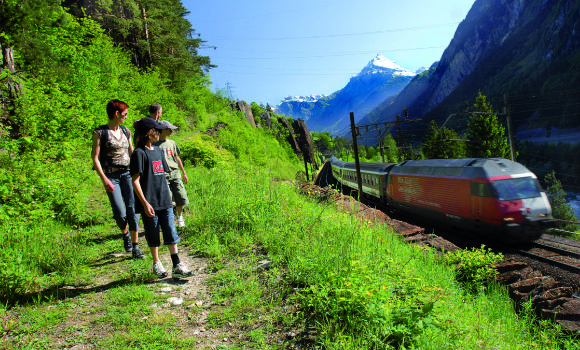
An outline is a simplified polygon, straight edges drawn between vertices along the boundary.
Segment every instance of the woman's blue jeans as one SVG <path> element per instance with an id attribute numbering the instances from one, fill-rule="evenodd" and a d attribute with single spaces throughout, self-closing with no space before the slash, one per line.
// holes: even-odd
<path id="1" fill-rule="evenodd" d="M 113 216 L 118 226 L 121 230 L 125 230 L 128 224 L 130 231 L 138 231 L 139 225 L 140 215 L 135 212 L 135 202 L 132 184 L 132 179 L 129 171 L 124 172 L 112 173 L 106 174 L 107 178 L 111 181 L 114 186 L 114 192 L 107 192 L 113 212 Z"/>

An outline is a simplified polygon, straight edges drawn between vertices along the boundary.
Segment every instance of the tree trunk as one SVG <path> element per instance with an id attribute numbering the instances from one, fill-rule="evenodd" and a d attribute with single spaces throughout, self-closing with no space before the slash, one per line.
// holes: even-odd
<path id="1" fill-rule="evenodd" d="M 149 66 L 151 69 L 153 68 L 151 50 L 151 45 L 149 39 L 147 22 L 146 15 L 146 11 L 144 7 L 142 7 L 142 13 L 144 24 L 145 37 L 147 42 L 148 48 L 148 52 Z"/>
<path id="2" fill-rule="evenodd" d="M 0 118 L 0 122 L 5 125 L 10 126 L 10 137 L 13 138 L 21 137 L 19 125 L 14 122 L 12 117 L 15 115 L 16 98 L 21 94 L 22 88 L 21 84 L 9 76 L 5 78 L 6 82 L 0 82 L 8 88 L 8 99 L 0 89 L 0 105 L 1 111 Z M 12 47 L 7 48 L 0 46 L 3 57 L 0 67 L 0 74 L 4 69 L 8 69 L 11 73 L 15 73 L 15 67 L 14 56 Z"/>

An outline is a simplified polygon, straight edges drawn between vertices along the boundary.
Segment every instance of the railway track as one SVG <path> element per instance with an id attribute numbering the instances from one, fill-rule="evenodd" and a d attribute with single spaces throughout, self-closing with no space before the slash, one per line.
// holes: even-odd
<path id="1" fill-rule="evenodd" d="M 521 255 L 561 268 L 573 273 L 580 274 L 580 251 L 576 249 L 564 249 L 561 244 L 558 246 L 545 242 L 539 241 L 541 242 L 531 242 L 526 249 L 517 249 L 516 252 Z"/>

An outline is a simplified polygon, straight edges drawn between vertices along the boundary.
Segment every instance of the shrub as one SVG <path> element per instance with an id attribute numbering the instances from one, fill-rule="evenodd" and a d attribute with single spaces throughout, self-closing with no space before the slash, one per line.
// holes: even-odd
<path id="1" fill-rule="evenodd" d="M 445 260 L 450 264 L 456 264 L 455 276 L 458 281 L 472 287 L 476 287 L 482 283 L 488 282 L 494 279 L 498 272 L 494 264 L 495 263 L 503 260 L 503 255 L 500 253 L 493 253 L 489 247 L 486 251 L 484 244 L 479 248 L 473 248 L 470 250 L 459 250 L 449 253 L 445 256 Z"/>

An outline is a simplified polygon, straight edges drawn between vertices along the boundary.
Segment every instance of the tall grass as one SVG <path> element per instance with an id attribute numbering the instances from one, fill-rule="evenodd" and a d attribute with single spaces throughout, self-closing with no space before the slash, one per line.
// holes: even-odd
<path id="1" fill-rule="evenodd" d="M 561 341 L 562 333 L 557 326 L 537 328 L 532 316 L 518 317 L 505 290 L 493 285 L 484 292 L 471 293 L 456 281 L 453 267 L 428 249 L 402 243 L 387 227 L 374 226 L 338 211 L 333 204 L 304 199 L 290 184 L 272 182 L 269 170 L 248 167 L 229 170 L 194 168 L 190 177 L 195 179 L 188 189 L 192 195 L 190 226 L 185 232 L 185 240 L 192 250 L 220 261 L 240 257 L 252 257 L 257 260 L 256 254 L 267 254 L 274 266 L 284 272 L 285 282 L 298 290 L 293 299 L 300 304 L 305 319 L 319 329 L 320 345 L 330 349 L 380 349 L 403 348 L 438 349 L 517 349 L 574 348 L 572 342 Z M 247 271 L 229 279 L 239 281 L 252 275 Z M 249 308 L 243 308 L 237 316 L 241 316 Z"/>

